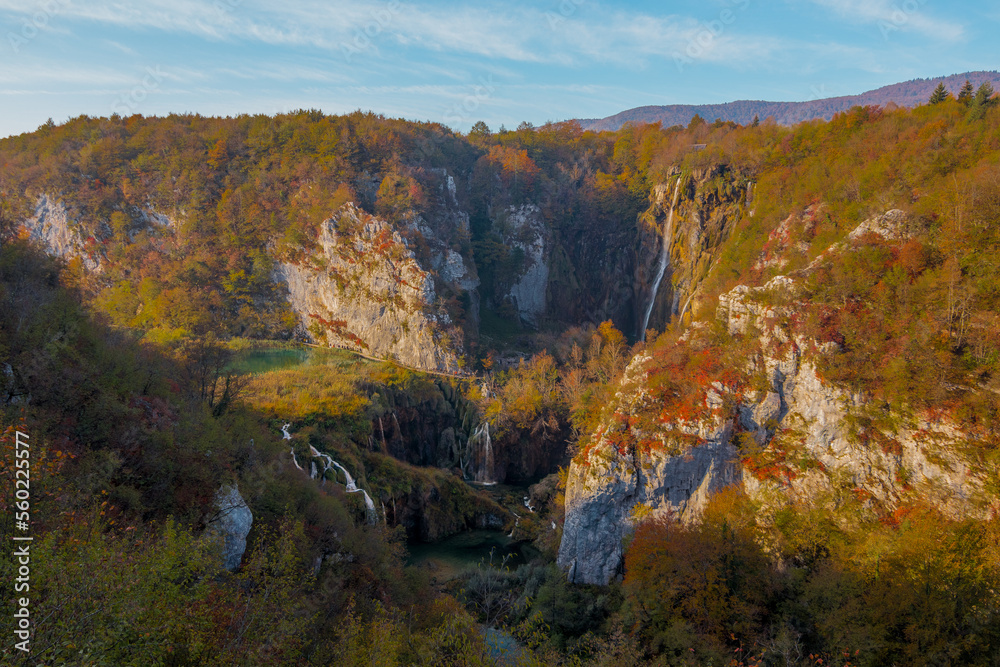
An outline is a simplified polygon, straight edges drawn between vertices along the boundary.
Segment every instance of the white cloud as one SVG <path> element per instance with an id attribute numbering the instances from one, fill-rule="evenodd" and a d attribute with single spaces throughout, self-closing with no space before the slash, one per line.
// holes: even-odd
<path id="1" fill-rule="evenodd" d="M 877 24 L 886 36 L 898 31 L 915 31 L 927 36 L 947 41 L 958 41 L 964 36 L 965 29 L 962 24 L 931 17 L 920 9 L 928 0 L 911 0 L 907 2 L 896 2 L 892 0 L 809 0 L 814 3 L 832 10 L 841 16 L 858 23 Z"/>
<path id="2" fill-rule="evenodd" d="M 128 85 L 134 82 L 135 77 L 127 73 L 107 69 L 57 63 L 37 63 L 22 66 L 0 69 L 0 83 L 9 84 L 18 84 L 23 87 L 28 87 L 34 84 L 68 84 L 74 87 L 81 86 L 101 86 Z"/>
<path id="3" fill-rule="evenodd" d="M 670 56 L 702 41 L 694 59 L 716 62 L 765 55 L 775 47 L 770 40 L 740 37 L 729 25 L 720 33 L 706 33 L 706 24 L 692 18 L 606 10 L 595 4 L 567 5 L 574 9 L 565 17 L 553 3 L 553 11 L 515 5 L 459 6 L 422 5 L 394 0 L 287 1 L 277 5 L 263 0 L 146 0 L 138 4 L 101 0 L 84 3 L 73 0 L 52 0 L 50 25 L 69 18 L 136 30 L 154 30 L 185 33 L 211 40 L 243 40 L 278 46 L 298 46 L 377 57 L 379 47 L 394 44 L 445 53 L 459 53 L 497 60 L 575 65 L 596 61 L 644 65 L 650 56 Z M 34 0 L 0 0 L 0 9 L 30 17 L 39 7 Z"/>

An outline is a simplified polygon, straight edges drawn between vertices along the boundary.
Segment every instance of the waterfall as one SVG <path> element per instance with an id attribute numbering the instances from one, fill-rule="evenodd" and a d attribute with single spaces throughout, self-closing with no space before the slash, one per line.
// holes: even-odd
<path id="1" fill-rule="evenodd" d="M 288 430 L 292 423 L 285 423 L 281 428 L 284 440 L 291 440 L 292 436 Z M 293 463 L 298 470 L 304 470 L 299 464 L 296 457 L 294 449 L 294 444 L 290 448 L 290 452 L 293 462 Z"/>
<path id="2" fill-rule="evenodd" d="M 523 505 L 530 511 L 528 512 L 534 513 L 535 511 L 534 509 L 531 505 L 529 496 L 524 496 L 523 499 Z"/>
<path id="3" fill-rule="evenodd" d="M 676 182 L 667 222 L 664 227 L 663 238 L 663 247 L 661 252 L 657 275 L 653 284 L 651 297 L 648 306 L 646 310 L 640 335 L 641 339 L 645 340 L 645 334 L 661 282 L 663 278 L 670 259 L 670 243 L 673 235 L 672 230 L 674 214 L 679 195 L 680 178 L 679 176 Z"/>
<path id="4" fill-rule="evenodd" d="M 344 475 L 346 479 L 346 490 L 350 493 L 358 492 L 359 490 L 351 474 L 339 463 L 331 459 L 332 465 L 341 471 Z"/>
<path id="5" fill-rule="evenodd" d="M 515 524 L 511 531 L 508 535 L 507 537 L 509 538 L 513 538 L 515 530 L 516 530 L 519 524 L 520 516 L 515 513 L 511 512 L 514 514 L 515 518 Z"/>
<path id="6" fill-rule="evenodd" d="M 367 518 L 369 524 L 374 524 L 376 515 L 374 502 L 365 490 L 358 488 L 353 478 L 350 474 L 342 465 L 331 458 L 327 455 L 323 455 L 328 461 L 330 466 L 335 467 L 341 471 L 344 475 L 346 480 L 346 491 L 349 493 L 362 493 L 364 498 Z"/>
<path id="7" fill-rule="evenodd" d="M 310 444 L 310 453 L 315 458 L 325 459 L 325 464 L 322 473 L 318 476 L 321 478 L 321 482 L 325 480 L 325 476 L 328 470 L 333 467 L 334 463 L 331 457 L 316 450 L 315 447 Z M 315 466 L 315 462 L 311 463 Z"/>
<path id="8" fill-rule="evenodd" d="M 367 520 L 369 524 L 374 524 L 376 519 L 375 506 L 373 501 L 367 492 L 363 489 L 358 488 L 351 474 L 338 462 L 334 460 L 327 454 L 318 451 L 314 446 L 310 445 L 310 453 L 312 457 L 324 460 L 324 467 L 322 473 L 318 475 L 322 482 L 325 478 L 326 473 L 332 468 L 337 468 L 344 474 L 346 482 L 346 491 L 349 493 L 362 493 L 364 498 Z M 317 475 L 317 471 L 314 460 L 311 464 L 311 477 L 315 479 Z M 297 463 L 295 467 L 299 467 Z"/>
<path id="9" fill-rule="evenodd" d="M 495 464 L 489 428 L 489 423 L 484 421 L 474 432 L 468 441 L 471 448 L 481 444 L 479 455 L 473 450 L 470 456 L 469 463 L 475 467 L 474 482 L 485 485 L 495 485 L 494 470 Z"/>

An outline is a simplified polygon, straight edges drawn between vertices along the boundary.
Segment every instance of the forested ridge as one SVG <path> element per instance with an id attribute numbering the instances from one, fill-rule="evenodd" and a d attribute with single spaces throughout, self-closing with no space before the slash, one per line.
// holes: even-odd
<path id="1" fill-rule="evenodd" d="M 0 141 L 0 382 L 3 391 L 2 532 L 11 535 L 14 431 L 31 433 L 34 651 L 28 659 L 3 646 L 4 661 L 16 664 L 198 664 L 993 665 L 1000 659 L 1000 523 L 1000 111 L 986 89 L 908 110 L 864 107 L 793 127 L 694 120 L 686 127 L 628 126 L 616 132 L 585 132 L 573 123 L 493 131 L 481 123 L 465 136 L 435 124 L 305 111 L 280 116 L 79 118 Z M 962 513 L 910 492 L 903 477 L 891 502 L 844 481 L 842 496 L 758 501 L 736 487 L 714 495 L 695 524 L 634 514 L 621 577 L 606 587 L 572 584 L 554 563 L 562 534 L 568 464 L 585 465 L 609 441 L 625 457 L 663 444 L 634 435 L 704 418 L 729 399 L 764 390 L 763 359 L 794 348 L 826 384 L 856 399 L 849 426 L 856 445 L 893 456 L 902 430 L 927 420 L 949 424 L 961 445 L 952 454 L 979 481 Z M 441 279 L 434 284 L 464 336 L 464 379 L 436 377 L 332 350 L 321 364 L 248 376 L 237 367 L 241 350 L 285 346 L 306 335 L 274 270 L 278 262 L 313 261 L 323 223 L 349 203 L 389 224 L 404 245 L 382 239 L 387 257 L 405 250 L 428 268 L 437 252 L 423 224 L 464 210 L 469 226 L 448 226 L 445 244 L 477 272 L 478 286 L 464 291 Z M 406 562 L 406 547 L 488 524 L 536 550 L 520 567 L 489 560 L 444 584 Z M 641 336 L 637 316 L 651 296 L 636 272 L 657 237 L 656 186 L 679 192 L 678 239 L 670 246 L 679 305 Z M 547 309 L 536 322 L 521 317 L 511 288 L 533 261 L 505 228 L 502 212 L 537 206 L 548 249 Z M 757 441 L 735 421 L 733 428 L 745 475 L 781 486 L 818 469 L 791 428 Z M 240 569 L 225 571 L 210 527 L 217 489 L 236 484 L 255 517 Z M 528 490 L 531 509 L 466 484 L 473 431 L 489 423 L 497 466 Z M 43 196 L 63 202 L 82 244 L 61 258 L 51 258 L 25 228 Z M 740 285 L 782 336 L 726 327 L 718 300 Z M 333 455 L 374 499 L 376 520 L 337 471 L 310 480 L 313 449 Z M 641 354 L 643 408 L 621 411 L 622 377 Z M 516 647 L 498 664 L 494 630 Z M 677 431 L 677 456 L 702 443 Z M 13 578 L 9 541 L 5 539 L 2 577 Z M 794 282 L 794 292 L 768 291 L 776 277 Z M 349 241 L 360 232 L 344 225 L 336 231 Z"/>

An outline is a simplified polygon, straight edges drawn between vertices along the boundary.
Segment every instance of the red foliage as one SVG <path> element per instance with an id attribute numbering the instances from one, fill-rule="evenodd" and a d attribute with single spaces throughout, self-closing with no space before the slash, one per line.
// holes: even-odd
<path id="1" fill-rule="evenodd" d="M 309 317 L 316 320 L 336 336 L 346 340 L 357 348 L 364 349 L 370 348 L 361 338 L 346 329 L 347 323 L 345 320 L 327 320 L 316 314 L 310 314 Z"/>

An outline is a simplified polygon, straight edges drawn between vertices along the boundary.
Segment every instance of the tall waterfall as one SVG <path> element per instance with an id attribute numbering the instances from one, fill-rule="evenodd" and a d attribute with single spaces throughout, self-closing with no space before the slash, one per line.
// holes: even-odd
<path id="1" fill-rule="evenodd" d="M 653 285 L 652 292 L 648 306 L 646 310 L 640 335 L 642 340 L 645 340 L 646 331 L 649 321 L 656 299 L 658 291 L 670 259 L 670 243 L 672 238 L 673 232 L 672 228 L 675 208 L 679 197 L 679 188 L 681 179 L 679 177 L 676 182 L 667 222 L 664 228 L 663 237 L 663 246 L 660 258 L 657 275 Z"/>
<path id="2" fill-rule="evenodd" d="M 491 438 L 489 430 L 489 423 L 484 421 L 474 431 L 468 442 L 471 450 L 468 463 L 474 468 L 473 478 L 476 483 L 487 485 L 496 485 L 495 472 L 495 464 Z"/>

